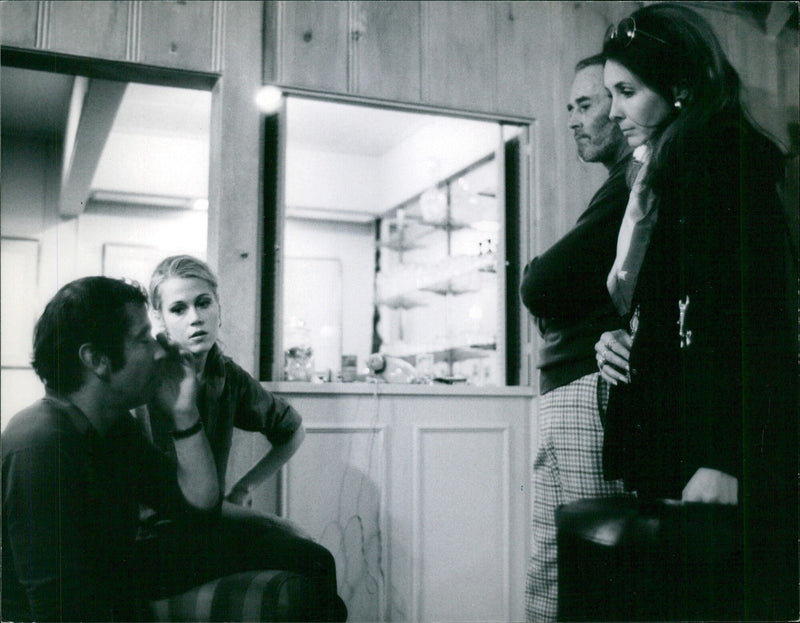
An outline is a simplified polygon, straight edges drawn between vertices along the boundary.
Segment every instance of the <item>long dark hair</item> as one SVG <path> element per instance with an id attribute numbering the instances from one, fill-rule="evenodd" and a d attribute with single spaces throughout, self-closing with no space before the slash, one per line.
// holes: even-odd
<path id="1" fill-rule="evenodd" d="M 603 57 L 621 64 L 670 103 L 680 103 L 653 136 L 651 159 L 646 184 L 658 193 L 668 185 L 676 183 L 674 172 L 683 163 L 714 157 L 713 151 L 718 142 L 714 139 L 735 128 L 739 131 L 770 145 L 765 151 L 773 151 L 776 158 L 768 165 L 774 168 L 781 155 L 751 119 L 744 108 L 740 98 L 741 82 L 738 74 L 729 61 L 709 23 L 696 12 L 684 6 L 665 3 L 645 7 L 631 14 L 636 29 L 632 39 L 606 37 L 603 48 Z M 678 176 L 682 182 L 686 176 Z"/>

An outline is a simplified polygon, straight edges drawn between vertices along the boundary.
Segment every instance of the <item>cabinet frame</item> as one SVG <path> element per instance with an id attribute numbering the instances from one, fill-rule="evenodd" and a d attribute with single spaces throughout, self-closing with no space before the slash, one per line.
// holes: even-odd
<path id="1" fill-rule="evenodd" d="M 510 216 L 507 209 L 499 211 L 500 229 L 507 234 L 498 238 L 498 257 L 505 258 L 498 266 L 498 294 L 503 297 L 501 308 L 505 310 L 505 322 L 498 322 L 497 345 L 498 358 L 503 362 L 505 381 L 502 386 L 532 385 L 536 364 L 532 359 L 535 336 L 529 316 L 521 312 L 509 317 L 506 298 L 519 294 L 507 292 L 506 281 L 519 283 L 523 267 L 521 263 L 515 266 L 509 263 L 506 248 L 513 248 L 512 258 L 529 257 L 528 245 L 538 209 L 531 201 L 540 196 L 531 142 L 536 124 L 535 119 L 459 110 L 421 104 L 410 104 L 310 89 L 276 85 L 284 95 L 408 112 L 448 115 L 520 127 L 519 161 L 513 174 L 518 182 L 516 190 L 517 207 Z M 264 244 L 261 265 L 263 304 L 260 322 L 261 338 L 258 344 L 259 379 L 264 382 L 282 381 L 283 357 L 283 316 L 281 308 L 282 286 L 283 219 L 286 212 L 283 172 L 285 168 L 285 105 L 276 115 L 268 116 L 261 127 L 268 128 L 261 134 L 273 140 L 265 140 L 264 149 L 264 211 L 261 221 L 261 234 Z M 495 154 L 500 170 L 505 170 L 505 150 L 500 148 L 502 139 Z M 512 335 L 520 339 L 519 343 L 507 344 L 507 325 L 509 321 L 514 325 Z M 498 193 L 506 193 L 507 172 L 498 182 Z M 507 279 L 510 271 L 513 279 Z M 274 179 L 276 187 L 270 186 Z"/>

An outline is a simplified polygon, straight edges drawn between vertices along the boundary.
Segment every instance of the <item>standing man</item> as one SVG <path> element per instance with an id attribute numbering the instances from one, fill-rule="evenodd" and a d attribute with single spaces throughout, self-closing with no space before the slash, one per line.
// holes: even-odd
<path id="1" fill-rule="evenodd" d="M 146 309 L 146 294 L 139 287 L 104 277 L 87 277 L 65 285 L 48 304 L 35 329 L 33 366 L 45 385 L 46 397 L 14 416 L 3 435 L 2 459 L 3 581 L 3 618 L 7 620 L 78 621 L 121 621 L 138 619 L 137 570 L 133 557 L 140 501 L 171 512 L 196 513 L 217 507 L 219 494 L 214 461 L 195 404 L 196 383 L 191 355 L 179 351 L 164 338 L 153 339 Z M 170 415 L 177 460 L 170 460 L 145 440 L 128 409 L 153 399 Z"/>
<path id="2" fill-rule="evenodd" d="M 555 621 L 557 613 L 557 557 L 555 511 L 559 505 L 584 498 L 608 496 L 624 492 L 621 481 L 608 482 L 603 479 L 602 462 L 603 428 L 600 416 L 607 402 L 608 387 L 597 372 L 594 345 L 604 331 L 620 328 L 620 320 L 606 289 L 606 277 L 615 257 L 617 236 L 629 195 L 626 173 L 631 161 L 631 151 L 617 125 L 609 119 L 611 98 L 603 83 L 603 57 L 595 56 L 578 62 L 567 108 L 579 155 L 584 162 L 600 162 L 609 170 L 609 178 L 597 192 L 573 228 L 543 254 L 533 259 L 524 272 L 521 294 L 524 304 L 535 317 L 542 339 L 538 365 L 540 370 L 539 445 L 533 468 L 533 545 L 526 584 L 526 611 L 529 622 Z"/>

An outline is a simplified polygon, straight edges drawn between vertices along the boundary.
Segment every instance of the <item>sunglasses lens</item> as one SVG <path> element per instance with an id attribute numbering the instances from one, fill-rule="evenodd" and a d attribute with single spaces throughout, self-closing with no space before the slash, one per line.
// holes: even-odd
<path id="1" fill-rule="evenodd" d="M 611 25 L 607 30 L 604 39 L 604 43 L 613 42 L 620 46 L 625 47 L 630 44 L 634 37 L 636 32 L 635 23 L 632 18 L 625 18 L 616 25 Z"/>
<path id="2" fill-rule="evenodd" d="M 612 41 L 616 39 L 616 26 L 612 24 L 607 29 L 604 38 L 604 42 Z"/>
<path id="3" fill-rule="evenodd" d="M 617 30 L 617 36 L 623 45 L 628 45 L 634 38 L 636 30 L 635 23 L 632 18 L 624 18 L 619 24 Z"/>

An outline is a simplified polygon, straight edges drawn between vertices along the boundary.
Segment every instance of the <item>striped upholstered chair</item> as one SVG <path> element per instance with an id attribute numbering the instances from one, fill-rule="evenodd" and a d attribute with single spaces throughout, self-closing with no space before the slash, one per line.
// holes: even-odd
<path id="1" fill-rule="evenodd" d="M 240 573 L 217 579 L 178 595 L 151 602 L 152 617 L 156 621 L 178 621 L 195 622 L 218 621 L 306 621 L 306 580 L 304 576 L 286 571 L 265 570 Z"/>

